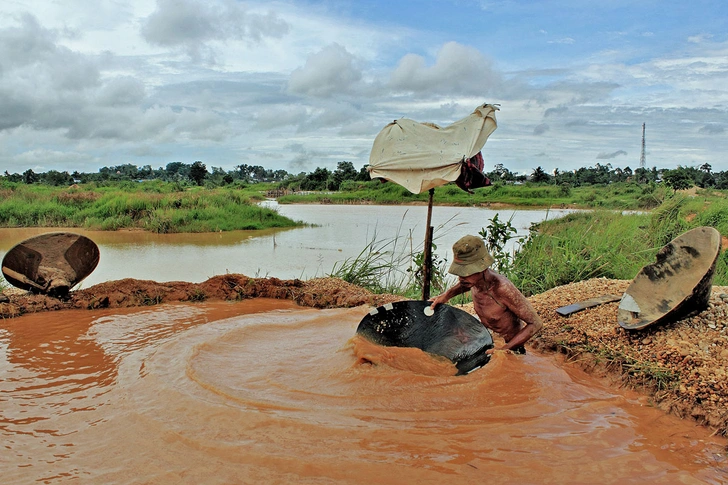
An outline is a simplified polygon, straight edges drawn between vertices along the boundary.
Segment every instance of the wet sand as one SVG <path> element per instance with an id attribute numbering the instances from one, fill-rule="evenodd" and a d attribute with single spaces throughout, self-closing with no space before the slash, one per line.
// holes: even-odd
<path id="1" fill-rule="evenodd" d="M 4 448 L 0 465 L 4 483 L 334 483 L 338 484 L 483 482 L 583 484 L 724 483 L 728 474 L 724 437 L 712 436 L 710 430 L 652 407 L 641 393 L 616 388 L 555 354 L 533 351 L 522 357 L 500 351 L 486 367 L 466 376 L 454 376 L 455 366 L 417 350 L 379 347 L 354 337 L 356 327 L 369 306 L 325 309 L 304 308 L 290 300 L 256 297 L 239 301 L 164 303 L 155 306 L 38 312 L 0 321 L 0 427 Z"/>

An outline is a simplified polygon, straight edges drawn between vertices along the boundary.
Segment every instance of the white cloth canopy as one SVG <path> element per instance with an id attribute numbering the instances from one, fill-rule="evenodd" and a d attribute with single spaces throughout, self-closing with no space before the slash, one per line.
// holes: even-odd
<path id="1" fill-rule="evenodd" d="M 456 180 L 460 174 L 462 162 L 476 155 L 482 148 L 490 135 L 497 127 L 495 112 L 498 108 L 488 103 L 480 106 L 470 115 L 446 127 L 440 127 L 431 123 L 422 123 L 404 118 L 394 121 L 386 126 L 375 138 L 370 156 L 368 169 L 372 178 L 383 178 L 401 185 L 416 194 Z"/>

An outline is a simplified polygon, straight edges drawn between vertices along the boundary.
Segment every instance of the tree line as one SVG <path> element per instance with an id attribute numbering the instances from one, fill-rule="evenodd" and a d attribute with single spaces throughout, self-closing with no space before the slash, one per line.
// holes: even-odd
<path id="1" fill-rule="evenodd" d="M 182 162 L 172 162 L 155 170 L 149 165 L 139 167 L 133 164 L 103 167 L 95 173 L 87 173 L 50 170 L 43 173 L 35 173 L 31 168 L 22 173 L 10 173 L 6 170 L 0 179 L 8 182 L 31 184 L 37 183 L 55 186 L 66 186 L 77 183 L 157 180 L 214 187 L 234 184 L 275 183 L 278 188 L 296 191 L 336 191 L 341 189 L 343 183 L 349 181 L 362 182 L 371 180 L 365 166 L 357 170 L 351 162 L 341 161 L 334 170 L 319 167 L 308 173 L 291 174 L 285 170 L 271 170 L 258 165 L 240 164 L 229 171 L 213 166 L 210 171 L 201 160 L 189 164 Z M 705 163 L 697 167 L 679 166 L 675 169 L 639 168 L 633 170 L 629 167 L 621 168 L 597 163 L 594 167 L 584 167 L 570 171 L 555 170 L 549 174 L 539 166 L 529 174 L 515 174 L 502 164 L 497 164 L 486 174 L 493 183 L 530 183 L 558 185 L 565 189 L 587 185 L 603 185 L 617 182 L 654 183 L 662 182 L 677 191 L 695 186 L 702 188 L 728 189 L 728 171 L 714 172 L 710 164 Z"/>
<path id="2" fill-rule="evenodd" d="M 488 174 L 492 181 L 540 183 L 575 187 L 587 185 L 603 185 L 619 182 L 633 182 L 641 184 L 662 182 L 675 190 L 681 190 L 696 186 L 702 188 L 728 189 L 728 171 L 713 172 L 711 165 L 706 163 L 698 167 L 679 166 L 675 169 L 639 168 L 633 170 L 629 167 L 622 168 L 618 167 L 614 168 L 609 164 L 604 165 L 597 163 L 595 167 L 581 168 L 571 171 L 563 172 L 556 168 L 551 175 L 538 166 L 529 176 L 513 174 L 501 164 L 496 165 L 493 171 Z"/>

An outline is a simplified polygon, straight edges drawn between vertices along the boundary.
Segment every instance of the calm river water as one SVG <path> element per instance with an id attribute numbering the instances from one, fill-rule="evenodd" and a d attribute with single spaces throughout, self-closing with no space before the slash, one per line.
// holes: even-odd
<path id="1" fill-rule="evenodd" d="M 335 263 L 357 256 L 373 239 L 385 243 L 399 237 L 399 245 L 396 252 L 422 248 L 425 232 L 427 208 L 423 206 L 325 205 L 279 205 L 274 201 L 267 201 L 266 205 L 294 220 L 303 221 L 316 226 L 284 230 L 256 231 L 239 231 L 198 234 L 157 234 L 135 231 L 98 231 L 68 230 L 86 235 L 100 246 L 101 257 L 98 267 L 81 285 L 86 287 L 105 281 L 127 278 L 161 281 L 179 281 L 200 282 L 219 274 L 240 273 L 250 276 L 269 276 L 285 279 L 319 277 L 330 273 Z M 531 224 L 566 214 L 568 210 L 540 210 L 498 211 L 476 208 L 437 207 L 433 207 L 432 224 L 435 229 L 436 255 L 451 260 L 451 245 L 464 234 L 477 234 L 497 213 L 501 221 L 511 220 L 521 235 L 526 235 Z M 32 228 L 28 229 L 0 229 L 0 258 L 17 243 L 36 234 L 60 230 Z"/>

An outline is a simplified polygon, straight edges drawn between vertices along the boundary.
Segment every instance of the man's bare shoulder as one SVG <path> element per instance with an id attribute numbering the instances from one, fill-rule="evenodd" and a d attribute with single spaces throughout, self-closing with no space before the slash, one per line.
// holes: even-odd
<path id="1" fill-rule="evenodd" d="M 511 301 L 519 301 L 523 296 L 519 289 L 505 276 L 493 271 L 491 273 L 491 288 L 493 293 L 503 298 L 506 298 Z"/>
<path id="2" fill-rule="evenodd" d="M 504 289 L 515 288 L 515 285 L 505 276 L 501 274 L 491 270 L 490 269 L 488 277 L 488 282 L 493 290 L 500 289 Z"/>

